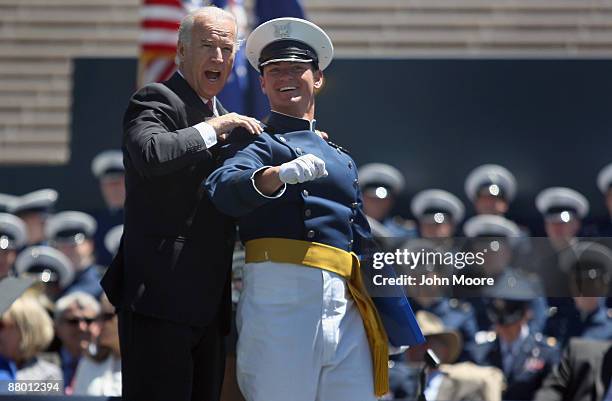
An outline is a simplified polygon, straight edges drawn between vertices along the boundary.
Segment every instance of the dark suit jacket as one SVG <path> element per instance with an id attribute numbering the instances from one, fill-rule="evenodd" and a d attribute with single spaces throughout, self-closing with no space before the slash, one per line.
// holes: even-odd
<path id="1" fill-rule="evenodd" d="M 118 308 L 128 308 L 137 313 L 195 326 L 207 326 L 218 314 L 222 319 L 222 326 L 228 329 L 231 306 L 229 281 L 235 236 L 233 220 L 215 210 L 203 187 L 203 181 L 215 169 L 216 145 L 209 150 L 194 125 L 212 117 L 212 113 L 195 92 L 179 74 L 175 73 L 171 79 L 163 83 L 149 84 L 134 94 L 130 101 L 124 117 L 123 153 L 126 172 L 125 227 L 119 251 L 101 283 L 111 302 Z M 228 113 L 217 103 L 220 114 Z"/>
<path id="2" fill-rule="evenodd" d="M 535 400 L 540 401 L 601 401 L 608 390 L 612 373 L 612 342 L 587 340 L 576 338 L 571 339 L 558 366 L 554 369 L 544 382 L 541 389 L 536 393 Z"/>

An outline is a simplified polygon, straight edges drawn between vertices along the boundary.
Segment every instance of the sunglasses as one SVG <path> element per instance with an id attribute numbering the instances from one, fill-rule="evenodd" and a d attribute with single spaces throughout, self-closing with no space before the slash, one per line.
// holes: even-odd
<path id="1" fill-rule="evenodd" d="M 75 318 L 63 319 L 64 322 L 72 326 L 78 326 L 81 322 L 85 322 L 88 326 L 97 320 L 94 318 L 86 318 L 82 317 L 80 318 Z"/>
<path id="2" fill-rule="evenodd" d="M 100 313 L 102 314 L 98 315 L 97 320 L 105 322 L 112 320 L 116 315 L 117 314 L 113 313 L 107 312 L 109 313 Z"/>

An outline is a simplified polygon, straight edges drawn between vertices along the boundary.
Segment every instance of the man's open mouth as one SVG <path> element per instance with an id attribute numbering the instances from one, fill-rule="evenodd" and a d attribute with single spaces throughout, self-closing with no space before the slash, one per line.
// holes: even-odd
<path id="1" fill-rule="evenodd" d="M 214 70 L 206 70 L 205 73 L 206 78 L 211 81 L 215 81 L 219 79 L 220 75 L 220 71 Z"/>
<path id="2" fill-rule="evenodd" d="M 283 87 L 279 89 L 280 92 L 284 92 L 297 89 L 295 86 L 285 86 L 287 87 Z"/>

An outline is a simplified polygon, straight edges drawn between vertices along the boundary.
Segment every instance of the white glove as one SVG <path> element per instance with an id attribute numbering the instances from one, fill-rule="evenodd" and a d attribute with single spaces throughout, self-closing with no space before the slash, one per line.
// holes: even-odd
<path id="1" fill-rule="evenodd" d="M 314 180 L 318 178 L 327 176 L 328 173 L 325 167 L 325 162 L 319 158 L 311 154 L 306 154 L 295 159 L 280 166 L 279 174 L 279 178 L 283 183 L 290 184 L 302 183 L 308 181 Z"/>

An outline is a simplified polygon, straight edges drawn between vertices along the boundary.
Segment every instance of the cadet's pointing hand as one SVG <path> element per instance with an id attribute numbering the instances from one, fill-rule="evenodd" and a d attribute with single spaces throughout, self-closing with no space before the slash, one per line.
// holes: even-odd
<path id="1" fill-rule="evenodd" d="M 328 173 L 325 167 L 325 162 L 319 158 L 311 154 L 306 154 L 281 165 L 279 171 L 279 178 L 283 183 L 290 184 L 302 183 L 307 181 L 311 181 L 321 177 L 326 177 Z"/>
<path id="2" fill-rule="evenodd" d="M 260 123 L 257 119 L 234 113 L 229 113 L 224 115 L 206 120 L 207 123 L 212 126 L 219 138 L 224 139 L 224 136 L 237 127 L 244 127 L 252 134 L 259 135 L 263 130 Z"/>

